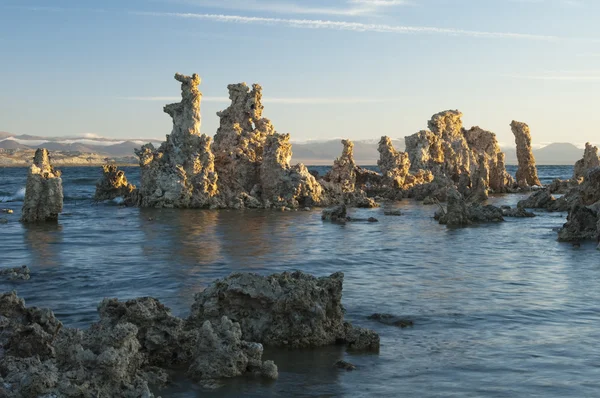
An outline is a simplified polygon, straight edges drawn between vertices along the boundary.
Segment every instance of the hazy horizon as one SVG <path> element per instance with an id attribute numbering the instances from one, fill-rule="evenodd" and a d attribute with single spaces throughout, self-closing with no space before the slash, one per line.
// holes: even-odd
<path id="1" fill-rule="evenodd" d="M 279 132 L 289 132 L 295 142 L 342 137 L 358 140 L 377 139 L 384 134 L 398 139 L 426 128 L 430 116 L 446 109 L 460 109 L 466 129 L 476 125 L 496 133 L 501 146 L 515 145 L 509 124 L 514 119 L 530 124 L 535 148 L 552 142 L 595 143 L 595 131 L 589 128 L 600 124 L 600 115 L 595 108 L 600 80 L 600 29 L 594 19 L 600 12 L 600 3 L 589 0 L 406 0 L 271 1 L 203 0 L 104 1 L 98 7 L 72 0 L 41 1 L 5 0 L 0 7 L 0 51 L 10 55 L 0 66 L 4 78 L 0 100 L 0 130 L 18 134 L 57 136 L 90 134 L 114 138 L 162 138 L 171 131 L 171 118 L 162 111 L 163 104 L 178 101 L 180 86 L 173 78 L 175 72 L 201 75 L 203 132 L 213 136 L 219 124 L 216 112 L 228 106 L 226 84 L 239 82 L 260 83 L 264 89 L 265 117 L 271 119 Z"/>

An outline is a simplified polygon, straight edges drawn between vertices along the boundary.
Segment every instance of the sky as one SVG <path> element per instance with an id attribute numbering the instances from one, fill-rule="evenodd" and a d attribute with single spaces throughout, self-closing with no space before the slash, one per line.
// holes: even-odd
<path id="1" fill-rule="evenodd" d="M 466 128 L 476 125 L 496 133 L 501 144 L 514 143 L 509 124 L 514 119 L 530 124 L 535 145 L 553 142 L 599 142 L 600 109 L 600 0 L 138 0 L 0 0 L 0 131 L 38 135 L 96 135 L 118 138 L 162 138 L 171 131 L 171 118 L 161 110 L 164 104 L 178 101 L 180 87 L 172 75 L 198 73 L 202 78 L 202 132 L 213 136 L 218 127 L 217 112 L 228 106 L 227 84 L 242 82 L 262 84 L 266 116 L 280 133 L 290 133 L 293 141 L 320 140 L 342 137 L 356 140 L 377 139 L 384 134 L 398 139 L 426 128 L 432 114 L 449 109 L 462 110 Z"/>

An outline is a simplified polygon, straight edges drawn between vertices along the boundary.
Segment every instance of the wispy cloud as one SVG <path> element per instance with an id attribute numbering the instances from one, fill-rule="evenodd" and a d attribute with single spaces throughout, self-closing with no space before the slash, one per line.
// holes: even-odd
<path id="1" fill-rule="evenodd" d="M 209 14 L 183 13 L 143 12 L 131 12 L 136 15 L 205 20 L 224 23 L 253 24 L 273 26 L 281 26 L 293 28 L 342 30 L 346 31 L 406 34 L 432 34 L 452 36 L 464 36 L 482 38 L 494 38 L 540 40 L 550 41 L 560 39 L 555 36 L 530 34 L 506 32 L 492 32 L 433 27 L 422 27 L 376 24 L 368 24 L 356 22 L 303 19 L 293 19 L 258 17 L 252 17 L 233 15 Z"/>
<path id="2" fill-rule="evenodd" d="M 508 74 L 502 76 L 517 79 L 551 81 L 571 81 L 575 82 L 579 81 L 584 82 L 600 81 L 600 71 L 551 71 L 549 72 L 543 72 L 535 74 L 527 74 L 523 75 L 517 74 Z"/>
<path id="3" fill-rule="evenodd" d="M 162 0 L 172 3 L 177 3 L 219 9 L 254 11 L 274 13 L 288 14 L 356 16 L 368 14 L 374 14 L 384 8 L 388 8 L 394 6 L 400 6 L 412 4 L 410 0 L 350 0 L 340 3 L 338 7 L 331 7 L 315 6 L 302 2 L 298 2 L 275 0 Z"/>
<path id="4" fill-rule="evenodd" d="M 399 98 L 380 98 L 358 97 L 279 97 L 268 97 L 264 96 L 262 101 L 266 104 L 299 104 L 312 105 L 335 104 L 354 104 L 375 103 L 396 102 L 402 100 Z M 177 102 L 181 100 L 181 97 L 159 96 L 139 96 L 135 97 L 122 97 L 121 99 L 133 101 L 148 101 L 171 102 Z M 227 97 L 203 97 L 201 102 L 218 103 L 229 103 L 232 101 Z"/>

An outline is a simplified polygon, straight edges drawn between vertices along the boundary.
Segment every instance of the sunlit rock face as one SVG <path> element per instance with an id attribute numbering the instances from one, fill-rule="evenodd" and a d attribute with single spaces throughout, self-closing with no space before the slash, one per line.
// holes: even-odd
<path id="1" fill-rule="evenodd" d="M 514 182 L 505 167 L 505 156 L 501 151 L 494 133 L 482 129 L 476 126 L 468 130 L 463 128 L 461 111 L 449 110 L 433 115 L 428 124 L 430 131 L 421 131 L 405 138 L 406 148 L 410 163 L 410 171 L 415 172 L 422 170 L 430 171 L 438 182 L 428 190 L 437 195 L 446 189 L 438 189 L 447 183 L 457 186 L 460 193 L 466 197 L 486 198 L 488 189 L 498 192 L 505 192 L 511 189 Z"/>
<path id="2" fill-rule="evenodd" d="M 220 119 L 220 126 L 217 131 L 212 148 L 215 158 L 215 167 L 219 176 L 220 182 L 221 197 L 228 207 L 260 207 L 259 185 L 260 179 L 260 171 L 267 137 L 275 133 L 275 129 L 269 120 L 262 117 L 263 106 L 261 101 L 262 97 L 262 87 L 255 83 L 251 89 L 244 83 L 228 85 L 229 95 L 232 104 L 226 109 L 217 113 Z"/>
<path id="3" fill-rule="evenodd" d="M 309 173 L 307 168 L 302 164 L 291 167 L 290 162 L 292 155 L 292 147 L 289 141 L 291 135 L 275 133 L 267 137 L 264 152 L 263 161 L 260 168 L 261 196 L 264 207 L 288 207 L 292 208 L 318 206 L 324 205 L 323 189 L 314 176 Z"/>
<path id="4" fill-rule="evenodd" d="M 582 180 L 585 175 L 586 171 L 596 167 L 600 166 L 600 159 L 598 155 L 598 148 L 592 145 L 588 142 L 587 144 L 586 142 L 583 158 L 579 160 L 575 163 L 574 168 L 573 180 L 578 181 Z"/>
<path id="5" fill-rule="evenodd" d="M 174 78 L 181 83 L 182 97 L 181 102 L 164 106 L 164 111 L 173 118 L 173 130 L 157 150 L 152 144 L 145 144 L 141 149 L 135 151 L 140 160 L 141 173 L 140 202 L 141 207 L 176 207 L 180 208 L 195 207 L 216 207 L 221 206 L 216 197 L 218 192 L 217 183 L 218 178 L 214 166 L 214 157 L 211 151 L 211 138 L 200 133 L 201 118 L 200 113 L 200 103 L 202 95 L 198 88 L 201 80 L 197 74 L 187 76 L 177 73 Z"/>
<path id="6" fill-rule="evenodd" d="M 126 177 L 124 171 L 118 169 L 117 165 L 111 164 L 102 165 L 103 173 L 102 178 L 97 182 L 94 200 L 97 201 L 111 200 L 121 196 L 124 199 L 129 198 L 136 187 L 128 182 Z"/>
<path id="7" fill-rule="evenodd" d="M 532 152 L 530 128 L 527 124 L 521 122 L 513 121 L 511 123 L 511 129 L 515 137 L 516 148 L 518 164 L 518 169 L 516 175 L 518 186 L 524 188 L 532 186 L 541 186 L 541 183 L 538 177 L 535 159 Z"/>
<path id="8" fill-rule="evenodd" d="M 328 180 L 336 184 L 339 184 L 343 192 L 351 192 L 355 190 L 356 178 L 356 170 L 357 166 L 354 160 L 353 153 L 354 143 L 349 140 L 343 139 L 342 141 L 343 148 L 341 156 L 334 161 L 332 169 L 328 174 Z"/>
<path id="9" fill-rule="evenodd" d="M 63 193 L 61 173 L 53 168 L 50 162 L 48 151 L 45 149 L 37 149 L 27 177 L 26 189 L 22 211 L 21 221 L 28 223 L 51 221 L 57 221 L 59 213 L 61 213 L 63 208 Z"/>

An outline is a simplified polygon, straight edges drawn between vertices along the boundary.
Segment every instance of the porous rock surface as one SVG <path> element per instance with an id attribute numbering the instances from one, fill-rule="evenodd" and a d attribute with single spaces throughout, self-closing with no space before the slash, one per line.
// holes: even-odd
<path id="1" fill-rule="evenodd" d="M 366 207 L 376 207 L 375 202 L 363 191 L 354 187 L 357 171 L 371 179 L 370 173 L 364 173 L 353 163 L 351 141 L 345 143 L 349 148 L 333 169 L 333 180 L 317 180 L 302 163 L 291 167 L 292 148 L 289 134 L 278 134 L 270 120 L 263 117 L 262 87 L 256 83 L 250 88 L 244 83 L 228 85 L 230 106 L 218 113 L 220 124 L 213 140 L 200 132 L 200 103 L 202 95 L 198 89 L 200 82 L 198 75 L 188 76 L 176 74 L 175 79 L 182 83 L 182 102 L 165 106 L 164 110 L 173 118 L 173 131 L 157 150 L 150 143 L 135 151 L 140 160 L 141 174 L 141 188 L 133 192 L 129 201 L 144 207 L 217 208 L 296 208 L 331 205 L 343 202 L 351 206 Z"/>
<path id="2" fill-rule="evenodd" d="M 487 196 L 488 189 L 498 193 L 513 191 L 514 180 L 507 172 L 505 166 L 505 156 L 501 151 L 494 133 L 482 129 L 476 126 L 468 130 L 464 129 L 462 123 L 462 113 L 455 110 L 449 110 L 433 115 L 428 124 L 429 130 L 423 130 L 410 136 L 405 137 L 406 149 L 409 158 L 411 171 L 427 170 L 431 172 L 435 178 L 430 186 L 418 187 L 413 191 L 412 196 L 418 199 L 429 197 L 443 200 L 447 188 L 452 185 L 456 186 L 461 194 L 474 200 L 484 200 Z"/>
<path id="3" fill-rule="evenodd" d="M 591 169 L 600 166 L 600 158 L 598 154 L 598 147 L 591 145 L 589 142 L 585 144 L 585 148 L 583 158 L 579 160 L 575 163 L 574 168 L 573 180 L 578 181 L 584 178 L 586 172 Z"/>
<path id="4" fill-rule="evenodd" d="M 117 165 L 111 164 L 106 164 L 102 166 L 103 172 L 103 176 L 97 183 L 94 198 L 95 201 L 100 201 L 111 200 L 120 197 L 124 199 L 130 198 L 136 187 L 128 182 L 126 177 L 124 171 L 118 169 Z"/>
<path id="5" fill-rule="evenodd" d="M 6 268 L 0 268 L 0 277 L 4 279 L 11 280 L 30 280 L 30 269 L 25 265 L 24 265 L 20 267 Z"/>
<path id="6" fill-rule="evenodd" d="M 315 347 L 347 342 L 349 348 L 360 350 L 379 350 L 379 337 L 375 332 L 353 326 L 344 321 L 344 310 L 341 303 L 344 273 L 339 272 L 327 277 L 318 278 L 301 272 L 285 272 L 264 277 L 253 273 L 236 273 L 218 281 L 196 296 L 188 322 L 197 326 L 208 320 L 215 322 L 224 316 L 240 324 L 243 339 L 262 343 L 268 346 Z"/>
<path id="7" fill-rule="evenodd" d="M 558 200 L 564 209 L 569 211 L 567 221 L 559 232 L 559 240 L 564 241 L 575 241 L 589 239 L 599 239 L 600 235 L 600 223 L 598 222 L 600 210 L 600 167 L 594 167 L 585 172 L 583 181 Z"/>
<path id="8" fill-rule="evenodd" d="M 201 329 L 186 329 L 184 320 L 171 315 L 170 311 L 155 299 L 145 298 L 121 302 L 115 299 L 104 300 L 99 306 L 100 320 L 86 330 L 64 328 L 49 309 L 28 308 L 13 292 L 0 295 L 0 384 L 4 387 L 3 396 L 20 398 L 41 396 L 74 397 L 153 397 L 149 386 L 162 387 L 169 378 L 164 368 L 175 365 L 189 365 L 188 374 L 196 381 L 204 383 L 217 379 L 237 376 L 246 373 L 259 374 L 271 378 L 277 378 L 277 368 L 271 361 L 261 361 L 262 345 L 240 340 L 239 325 L 225 318 L 216 323 L 206 322 Z"/>
<path id="9" fill-rule="evenodd" d="M 519 186 L 523 188 L 534 186 L 541 186 L 541 183 L 538 177 L 535 159 L 532 152 L 530 128 L 527 124 L 513 120 L 511 123 L 511 129 L 515 137 L 516 149 L 518 164 L 518 168 L 516 174 L 516 179 Z"/>
<path id="10" fill-rule="evenodd" d="M 449 187 L 447 193 L 447 206 L 445 210 L 442 207 L 439 212 L 436 212 L 435 217 L 440 224 L 444 224 L 450 227 L 465 227 L 475 223 L 499 222 L 504 221 L 502 209 L 491 205 L 482 205 L 478 203 L 468 203 L 455 187 Z"/>
<path id="11" fill-rule="evenodd" d="M 57 221 L 59 213 L 61 213 L 63 208 L 63 193 L 61 173 L 53 168 L 50 162 L 48 151 L 40 148 L 36 150 L 33 161 L 33 163 L 30 167 L 26 184 L 26 189 L 22 211 L 21 221 L 28 223 L 51 221 Z"/>
<path id="12" fill-rule="evenodd" d="M 177 73 L 174 78 L 181 83 L 182 98 L 181 102 L 164 106 L 164 111 L 173 118 L 173 130 L 157 150 L 150 142 L 135 152 L 139 158 L 141 181 L 139 192 L 139 204 L 143 207 L 167 207 L 186 208 L 219 207 L 217 181 L 214 164 L 214 156 L 211 150 L 212 138 L 200 133 L 201 120 L 200 109 L 201 93 L 198 88 L 201 80 L 197 74 L 187 76 Z"/>

